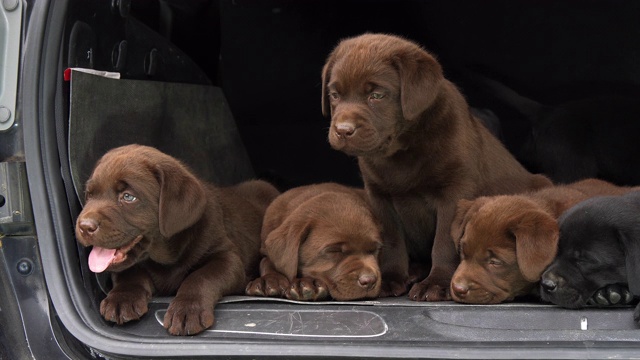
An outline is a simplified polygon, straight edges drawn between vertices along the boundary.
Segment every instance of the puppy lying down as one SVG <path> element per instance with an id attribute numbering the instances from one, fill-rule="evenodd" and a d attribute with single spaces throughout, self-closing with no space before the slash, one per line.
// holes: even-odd
<path id="1" fill-rule="evenodd" d="M 585 305 L 595 292 L 603 286 L 618 284 L 628 285 L 631 294 L 640 296 L 640 191 L 634 191 L 622 196 L 607 196 L 590 199 L 580 203 L 563 214 L 559 220 L 560 239 L 557 257 L 541 276 L 540 291 L 542 299 L 569 308 L 579 308 Z M 640 324 L 640 304 L 634 311 L 634 321 Z"/>
<path id="2" fill-rule="evenodd" d="M 136 145 L 128 145 L 108 151 L 98 162 L 86 185 L 86 203 L 77 220 L 76 236 L 81 245 L 93 247 L 88 259 L 90 270 L 97 273 L 107 271 L 111 273 L 113 287 L 100 305 L 100 313 L 106 320 L 120 324 L 141 318 L 148 310 L 148 303 L 152 295 L 175 295 L 164 317 L 164 326 L 172 335 L 193 335 L 206 329 L 214 324 L 214 306 L 223 295 L 242 293 L 248 278 L 254 278 L 259 261 L 260 231 L 264 212 L 269 204 L 279 193 L 274 187 L 264 181 L 248 181 L 232 187 L 220 188 L 203 183 L 179 161 L 151 147 Z"/>
<path id="3" fill-rule="evenodd" d="M 461 200 L 458 204 L 457 212 L 451 230 L 461 261 L 453 276 L 451 283 L 452 298 L 457 302 L 481 304 L 493 304 L 512 300 L 516 297 L 530 294 L 534 291 L 542 273 L 553 260 L 556 255 L 559 234 L 558 230 L 557 219 L 564 211 L 581 201 L 598 195 L 621 195 L 633 189 L 616 186 L 607 182 L 595 179 L 588 179 L 567 185 L 555 186 L 524 194 L 489 197 L 481 197 L 474 200 Z"/>
<path id="4" fill-rule="evenodd" d="M 294 188 L 276 198 L 266 211 L 262 231 L 262 244 L 261 251 L 264 256 L 260 264 L 260 277 L 247 285 L 245 294 L 256 296 L 284 297 L 294 300 L 322 300 L 330 297 L 336 300 L 351 300 L 377 297 L 380 291 L 381 277 L 377 256 L 381 246 L 380 230 L 369 208 L 364 190 L 351 188 L 333 183 L 325 183 Z"/>

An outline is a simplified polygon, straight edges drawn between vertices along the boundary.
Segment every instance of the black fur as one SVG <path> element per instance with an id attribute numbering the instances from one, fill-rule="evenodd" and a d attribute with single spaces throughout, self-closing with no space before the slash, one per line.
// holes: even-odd
<path id="1" fill-rule="evenodd" d="M 627 285 L 631 293 L 636 296 L 640 295 L 640 191 L 635 191 L 622 196 L 597 197 L 582 202 L 567 211 L 559 218 L 560 236 L 558 254 L 555 260 L 542 275 L 540 293 L 544 300 L 569 308 L 580 308 L 601 288 L 608 285 L 619 284 Z M 634 312 L 634 320 L 640 323 L 640 304 Z"/>

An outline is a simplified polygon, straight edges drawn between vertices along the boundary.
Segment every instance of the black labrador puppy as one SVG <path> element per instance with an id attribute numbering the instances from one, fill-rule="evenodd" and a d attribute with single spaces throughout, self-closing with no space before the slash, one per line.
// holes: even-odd
<path id="1" fill-rule="evenodd" d="M 628 285 L 630 293 L 636 296 L 640 295 L 640 191 L 635 191 L 621 196 L 596 197 L 582 202 L 567 211 L 559 218 L 560 236 L 558 253 L 556 258 L 543 274 L 540 281 L 542 299 L 567 308 L 579 308 L 585 305 L 598 289 L 614 284 Z M 634 311 L 634 320 L 640 323 L 640 304 Z M 628 293 L 621 303 L 629 303 L 633 297 Z"/>
<path id="2" fill-rule="evenodd" d="M 639 94 L 637 90 L 608 89 L 604 86 L 595 86 L 590 89 L 590 95 L 554 105 L 544 104 L 524 96 L 505 84 L 480 72 L 464 68 L 457 68 L 456 72 L 461 76 L 461 86 L 468 92 L 477 92 L 480 97 L 486 97 L 497 107 L 496 111 L 500 114 L 500 104 L 513 111 L 530 126 L 530 130 L 520 149 L 514 149 L 517 158 L 530 171 L 547 175 L 556 183 L 570 183 L 586 178 L 595 177 L 621 185 L 634 185 L 640 183 L 640 158 L 636 156 L 640 151 L 640 143 L 635 139 L 640 130 L 640 122 L 636 121 L 640 109 Z M 567 93 L 579 94 L 581 89 L 571 89 Z"/>

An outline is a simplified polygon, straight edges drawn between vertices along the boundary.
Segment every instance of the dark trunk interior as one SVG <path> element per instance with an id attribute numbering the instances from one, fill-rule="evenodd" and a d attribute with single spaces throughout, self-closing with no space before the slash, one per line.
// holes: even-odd
<path id="1" fill-rule="evenodd" d="M 126 18 L 110 1 L 72 1 L 67 16 L 64 65 L 120 72 L 123 79 L 217 86 L 222 90 L 255 176 L 272 181 L 283 190 L 300 185 L 330 181 L 351 185 L 362 185 L 355 159 L 330 148 L 327 139 L 328 119 L 322 116 L 320 104 L 320 73 L 326 57 L 340 39 L 368 32 L 394 33 L 418 42 L 438 57 L 448 78 L 458 85 L 474 109 L 489 115 L 506 147 L 532 172 L 542 172 L 561 183 L 594 176 L 623 185 L 640 184 L 639 101 L 635 101 L 640 87 L 640 1 L 501 1 L 309 0 L 133 1 Z M 62 262 L 66 272 L 83 272 L 83 288 L 74 289 L 81 315 L 95 336 L 88 342 L 86 332 L 82 338 L 88 346 L 113 355 L 190 357 L 199 355 L 252 356 L 262 355 L 287 356 L 445 357 L 548 357 L 549 353 L 565 357 L 581 357 L 588 352 L 603 355 L 611 345 L 632 349 L 640 339 L 632 319 L 632 307 L 594 308 L 573 311 L 529 301 L 490 306 L 476 306 L 451 303 L 414 303 L 405 298 L 358 302 L 305 304 L 231 297 L 217 308 L 217 326 L 200 336 L 181 339 L 169 336 L 159 322 L 170 298 L 154 298 L 149 314 L 141 321 L 119 327 L 105 323 L 96 312 L 106 282 L 91 278 L 85 266 L 67 258 Z M 114 124 L 100 149 L 131 139 L 131 133 L 120 135 Z M 118 63 L 117 47 L 127 39 L 127 61 Z M 91 64 L 83 63 L 84 45 L 97 49 Z M 72 218 L 76 218 L 79 201 L 69 190 Z M 80 26 L 74 41 L 72 28 L 80 21 L 89 27 Z M 154 48 L 161 54 L 158 61 L 151 52 Z M 108 346 L 119 340 L 121 349 Z"/>

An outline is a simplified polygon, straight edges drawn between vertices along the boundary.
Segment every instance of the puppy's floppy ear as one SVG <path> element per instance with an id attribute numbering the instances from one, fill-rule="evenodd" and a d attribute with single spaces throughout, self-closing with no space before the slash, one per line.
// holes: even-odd
<path id="1" fill-rule="evenodd" d="M 538 281 L 542 273 L 555 257 L 557 253 L 559 234 L 557 220 L 547 213 L 539 210 L 526 210 L 516 215 L 511 221 L 509 231 L 516 239 L 516 255 L 519 267 L 525 279 L 532 282 Z"/>
<path id="2" fill-rule="evenodd" d="M 400 79 L 400 93 L 402 113 L 405 119 L 412 120 L 416 118 L 430 106 L 435 100 L 439 93 L 441 84 L 444 80 L 443 72 L 441 66 L 434 57 L 424 50 L 417 46 L 408 46 L 397 53 L 392 60 L 399 73 Z"/>
<path id="3" fill-rule="evenodd" d="M 298 208 L 291 213 L 282 223 L 268 234 L 262 234 L 265 236 L 262 248 L 262 253 L 270 259 L 276 269 L 290 280 L 297 278 L 299 251 L 300 245 L 305 241 L 311 229 L 312 225 L 308 217 Z"/>
<path id="4" fill-rule="evenodd" d="M 157 164 L 156 168 L 158 180 L 160 185 L 159 206 L 159 228 L 162 235 L 166 237 L 170 237 L 183 230 L 191 226 L 202 217 L 206 204 L 206 199 L 205 190 L 201 182 L 179 162 L 173 159 Z"/>
<path id="5" fill-rule="evenodd" d="M 460 238 L 462 237 L 465 227 L 472 213 L 471 209 L 473 208 L 477 209 L 477 207 L 474 207 L 475 201 L 471 200 L 462 199 L 457 202 L 456 212 L 451 226 L 451 235 L 457 249 L 458 247 Z"/>
<path id="6" fill-rule="evenodd" d="M 618 236 L 621 240 L 625 256 L 625 262 L 627 274 L 628 287 L 632 294 L 637 296 L 640 295 L 640 239 L 639 234 L 626 234 L 625 232 L 618 230 Z"/>
<path id="7" fill-rule="evenodd" d="M 329 55 L 323 68 L 322 73 L 322 99 L 321 97 L 322 113 L 324 117 L 329 116 L 331 112 L 330 103 L 328 97 L 328 83 L 330 79 L 333 66 L 335 62 L 335 51 Z"/>

